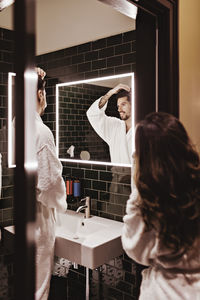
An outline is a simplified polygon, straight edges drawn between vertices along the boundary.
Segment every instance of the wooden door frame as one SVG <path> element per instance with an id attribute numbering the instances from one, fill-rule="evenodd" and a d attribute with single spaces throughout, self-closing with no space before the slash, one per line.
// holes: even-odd
<path id="1" fill-rule="evenodd" d="M 158 111 L 165 111 L 173 114 L 179 118 L 179 79 L 178 72 L 179 68 L 178 61 L 178 1 L 176 0 L 141 0 L 137 1 L 133 0 L 134 4 L 138 3 L 138 8 L 144 12 L 153 15 L 156 19 L 156 25 L 158 41 L 158 72 L 157 76 L 158 82 Z M 140 51 L 141 44 L 137 45 L 137 51 Z M 145 67 L 146 66 L 142 65 L 143 71 L 145 71 Z M 137 30 L 137 23 L 136 28 Z"/>
<path id="2" fill-rule="evenodd" d="M 136 94 L 136 104 L 135 117 L 136 123 L 143 118 L 148 113 L 152 111 L 165 111 L 179 117 L 179 91 L 178 38 L 178 0 L 98 0 L 108 4 L 122 13 L 127 14 L 128 5 L 131 3 L 138 7 L 138 14 L 136 20 L 136 80 L 135 84 Z"/>
<path id="3" fill-rule="evenodd" d="M 16 138 L 15 149 L 15 155 L 16 167 L 14 170 L 14 213 L 15 235 L 15 248 L 14 273 L 15 277 L 14 284 L 14 298 L 22 300 L 35 300 L 35 235 L 36 203 L 36 193 L 35 186 L 37 173 L 36 172 L 36 167 L 29 165 L 30 159 L 26 157 L 26 136 L 25 134 L 27 125 L 25 119 L 26 107 L 29 107 L 28 101 L 35 100 L 36 90 L 33 95 L 33 87 L 36 86 L 37 79 L 33 76 L 35 65 L 35 0 L 15 0 L 14 7 L 14 26 L 15 48 L 15 70 L 16 74 L 15 85 L 15 134 Z"/>

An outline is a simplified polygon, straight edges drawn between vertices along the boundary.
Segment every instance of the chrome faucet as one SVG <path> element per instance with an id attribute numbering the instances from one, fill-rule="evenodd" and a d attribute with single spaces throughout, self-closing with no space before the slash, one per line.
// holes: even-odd
<path id="1" fill-rule="evenodd" d="M 85 216 L 83 217 L 88 218 L 90 218 L 90 197 L 88 196 L 84 198 L 79 201 L 81 202 L 85 201 L 85 205 L 79 206 L 77 210 L 76 209 L 76 213 L 78 213 L 82 211 L 83 210 L 85 210 Z"/>

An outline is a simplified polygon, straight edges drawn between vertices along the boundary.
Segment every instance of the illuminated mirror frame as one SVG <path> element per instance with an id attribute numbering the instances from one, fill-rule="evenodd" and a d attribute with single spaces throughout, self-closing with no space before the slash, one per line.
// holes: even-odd
<path id="1" fill-rule="evenodd" d="M 13 108 L 12 104 L 13 94 L 13 79 L 16 75 L 15 73 L 11 72 L 9 72 L 8 75 L 8 168 L 13 168 L 17 166 L 14 163 L 13 165 L 14 150 L 13 139 L 13 135 L 12 133 L 13 129 L 12 118 Z"/>
<path id="2" fill-rule="evenodd" d="M 132 129 L 135 125 L 135 121 L 134 117 L 135 113 L 135 102 L 134 77 L 134 73 L 126 73 L 124 74 L 116 75 L 103 77 L 99 78 L 85 80 L 79 81 L 68 82 L 66 83 L 56 84 L 56 149 L 58 157 L 59 157 L 59 87 L 67 86 L 71 85 L 87 83 L 102 81 L 112 79 L 126 77 L 131 77 L 132 104 Z M 17 75 L 14 73 L 9 71 L 8 76 L 8 168 L 13 168 L 16 166 L 13 162 L 14 153 L 13 136 L 13 129 L 12 118 L 13 108 L 12 104 L 13 94 L 13 78 Z M 120 164 L 108 162 L 103 162 L 88 160 L 75 159 L 59 158 L 60 161 L 67 162 L 90 163 L 88 164 L 104 165 L 119 166 L 131 167 L 131 164 Z M 134 149 L 134 138 L 132 138 L 132 149 Z"/>
<path id="3" fill-rule="evenodd" d="M 61 87 L 80 84 L 84 84 L 113 79 L 125 77 L 131 77 L 131 81 L 132 103 L 131 107 L 132 111 L 131 110 L 132 116 L 132 128 L 136 127 L 135 126 L 135 117 L 134 119 L 135 113 L 135 99 L 134 78 L 134 73 L 127 73 L 123 74 L 117 75 L 103 77 L 92 79 L 83 80 L 56 84 L 56 149 L 59 160 L 63 162 L 80 163 L 84 163 L 100 165 L 106 165 L 117 166 L 130 167 L 133 165 L 129 164 L 116 163 L 106 162 L 102 162 L 90 160 L 73 159 L 65 158 L 59 158 L 59 87 Z M 132 142 L 132 149 L 134 149 L 134 137 L 133 135 Z"/>

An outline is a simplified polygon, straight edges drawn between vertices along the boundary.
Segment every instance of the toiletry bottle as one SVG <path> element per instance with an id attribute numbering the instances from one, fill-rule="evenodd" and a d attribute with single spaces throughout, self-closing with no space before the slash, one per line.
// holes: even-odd
<path id="1" fill-rule="evenodd" d="M 73 183 L 73 194 L 74 198 L 80 198 L 81 196 L 81 183 L 79 179 L 77 178 L 76 178 Z"/>
<path id="2" fill-rule="evenodd" d="M 66 187 L 67 201 L 72 200 L 73 198 L 73 179 L 71 177 L 67 177 L 66 182 Z"/>

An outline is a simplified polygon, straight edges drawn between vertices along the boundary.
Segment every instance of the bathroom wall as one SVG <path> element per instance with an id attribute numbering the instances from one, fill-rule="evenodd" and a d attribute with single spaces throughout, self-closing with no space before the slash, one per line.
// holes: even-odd
<path id="1" fill-rule="evenodd" d="M 43 118 L 45 122 L 52 130 L 55 135 L 55 83 L 104 76 L 131 72 L 135 70 L 135 54 L 136 48 L 135 31 L 131 31 L 73 47 L 42 55 L 37 57 L 37 64 L 42 67 L 47 71 L 47 95 L 48 107 L 46 113 Z M 130 193 L 130 168 L 113 168 L 103 165 L 102 166 L 85 164 L 69 163 L 63 164 L 63 174 L 65 179 L 68 176 L 78 177 L 81 181 L 82 185 L 82 195 L 90 195 L 92 202 L 92 214 L 121 221 L 125 211 L 126 202 Z M 0 144 L 3 157 L 3 191 L 0 203 L 0 217 L 1 225 L 8 225 L 13 224 L 13 170 L 7 168 L 7 72 L 14 71 L 13 58 L 13 35 L 12 31 L 1 29 L 0 44 L 1 53 L 0 70 L 0 120 L 1 140 Z M 120 257 L 114 259 L 101 267 L 101 270 L 94 270 L 90 272 L 91 283 L 90 281 L 92 299 L 98 299 L 100 294 L 100 299 L 137 299 L 137 295 L 140 281 L 140 266 L 132 262 L 125 254 Z M 71 268 L 67 278 L 67 292 L 69 299 L 82 299 L 85 292 L 85 268 L 79 266 L 78 269 Z M 6 271 L 6 285 L 5 289 L 6 293 L 11 294 L 13 276 L 12 263 L 12 256 L 3 254 L 1 260 Z M 76 209 L 78 204 L 78 199 L 72 199 L 69 204 L 69 208 Z"/>
<path id="2" fill-rule="evenodd" d="M 57 83 L 105 76 L 126 73 L 135 71 L 135 65 L 136 43 L 134 30 L 106 38 L 64 49 L 54 52 L 38 56 L 37 61 L 38 66 L 44 68 L 47 73 L 47 83 L 46 87 L 48 107 L 43 118 L 45 122 L 55 134 L 55 84 Z M 92 214 L 120 221 L 125 213 L 126 202 L 130 193 L 130 168 L 125 168 L 76 163 L 63 163 L 63 174 L 65 179 L 70 176 L 77 177 L 81 180 L 82 188 L 82 196 L 90 195 L 92 204 Z M 114 259 L 101 267 L 101 270 L 93 270 L 90 275 L 91 299 L 118 299 L 122 300 L 137 299 L 140 281 L 140 272 L 141 266 L 133 262 L 125 254 L 120 257 Z M 67 292 L 69 299 L 82 299 L 85 292 L 85 268 L 79 266 L 78 269 L 71 268 L 67 278 Z M 69 199 L 69 208 L 76 209 L 78 205 L 78 199 Z M 78 104 L 83 104 L 80 97 Z M 55 285 L 55 289 L 59 287 Z"/>
<path id="3" fill-rule="evenodd" d="M 197 145 L 199 152 L 200 150 L 200 137 L 199 133 L 200 123 L 200 83 L 200 38 L 199 40 L 200 33 L 200 21 L 199 17 L 200 7 L 200 1 L 196 0 L 186 1 L 188 0 L 183 0 L 179 2 L 179 74 L 180 84 L 179 88 L 180 94 L 180 119 L 183 123 L 188 131 L 195 145 Z"/>
<path id="4" fill-rule="evenodd" d="M 14 70 L 13 57 L 14 51 L 13 32 L 9 30 L 0 28 L 0 152 L 2 155 L 2 165 L 3 169 L 2 176 L 2 192 L 0 200 L 0 225 L 8 225 L 12 224 L 13 220 L 13 169 L 8 169 L 7 164 L 7 107 L 8 109 L 7 102 L 8 72 L 13 72 Z"/>
<path id="5" fill-rule="evenodd" d="M 61 82 L 85 79 L 125 73 L 130 72 L 134 72 L 135 68 L 136 43 L 135 36 L 136 32 L 135 30 L 105 38 L 46 54 L 41 55 L 37 57 L 37 65 L 47 70 L 47 84 L 46 86 L 48 106 L 43 119 L 55 135 L 55 84 Z M 92 202 L 92 213 L 101 216 L 121 221 L 125 211 L 126 201 L 130 192 L 130 168 L 113 168 L 103 165 L 102 166 L 85 164 L 69 163 L 63 165 L 63 176 L 69 176 L 78 177 L 81 181 L 83 187 L 82 194 L 91 196 Z M 70 204 L 70 208 L 77 206 L 77 200 Z"/>
<path id="6" fill-rule="evenodd" d="M 7 100 L 8 72 L 14 72 L 13 56 L 14 52 L 13 33 L 12 31 L 0 28 L 0 152 L 2 155 L 2 193 L 0 199 L 0 226 L 4 226 L 13 224 L 13 169 L 8 169 L 7 164 Z M 0 299 L 4 299 L 9 300 L 13 299 L 13 282 L 14 278 L 13 263 L 13 252 L 6 247 L 0 243 Z"/>

